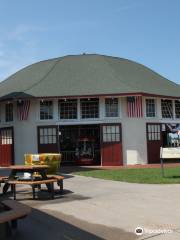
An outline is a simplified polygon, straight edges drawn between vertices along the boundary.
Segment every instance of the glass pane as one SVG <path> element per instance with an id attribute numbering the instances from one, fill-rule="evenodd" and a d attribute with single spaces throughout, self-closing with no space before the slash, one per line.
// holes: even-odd
<path id="1" fill-rule="evenodd" d="M 120 127 L 118 126 L 116 126 L 116 133 L 119 133 L 120 131 Z"/>
<path id="2" fill-rule="evenodd" d="M 148 133 L 148 139 L 151 140 L 152 140 L 151 133 Z"/>
<path id="3" fill-rule="evenodd" d="M 158 128 L 157 131 L 160 132 L 160 125 L 157 125 Z"/>
<path id="4" fill-rule="evenodd" d="M 115 133 L 116 131 L 116 127 L 115 126 L 111 126 L 111 133 Z"/>
<path id="5" fill-rule="evenodd" d="M 49 128 L 48 131 L 48 135 L 52 135 L 52 128 Z"/>
<path id="6" fill-rule="evenodd" d="M 107 133 L 106 132 L 106 126 L 103 126 L 103 134 Z"/>
<path id="7" fill-rule="evenodd" d="M 56 136 L 53 136 L 53 141 L 51 142 L 55 144 L 56 142 Z"/>
<path id="8" fill-rule="evenodd" d="M 151 130 L 151 125 L 148 125 L 148 131 L 150 134 Z"/>
<path id="9" fill-rule="evenodd" d="M 53 128 L 53 130 L 52 135 L 56 135 L 56 128 Z"/>
<path id="10" fill-rule="evenodd" d="M 48 144 L 48 136 L 44 136 L 44 144 Z"/>
<path id="11" fill-rule="evenodd" d="M 115 142 L 116 140 L 116 134 L 112 134 L 111 137 L 112 137 L 112 141 Z"/>
<path id="12" fill-rule="evenodd" d="M 106 134 L 103 134 L 103 142 L 106 142 L 107 141 L 106 136 Z"/>
<path id="13" fill-rule="evenodd" d="M 48 129 L 46 128 L 44 128 L 44 135 L 47 135 L 48 133 Z"/>
<path id="14" fill-rule="evenodd" d="M 107 142 L 111 142 L 112 141 L 111 138 L 111 134 L 107 134 Z"/>
<path id="15" fill-rule="evenodd" d="M 41 137 L 43 134 L 43 129 L 41 127 L 40 132 Z"/>
<path id="16" fill-rule="evenodd" d="M 111 126 L 107 126 L 107 133 L 111 133 Z"/>
<path id="17" fill-rule="evenodd" d="M 119 142 L 120 140 L 120 135 L 118 134 L 116 134 L 116 141 Z"/>
<path id="18" fill-rule="evenodd" d="M 44 144 L 44 137 L 40 137 L 40 144 Z"/>
<path id="19" fill-rule="evenodd" d="M 50 144 L 54 143 L 53 142 L 52 136 L 48 136 L 48 143 Z"/>
<path id="20" fill-rule="evenodd" d="M 155 140 L 154 132 L 152 132 L 151 135 L 152 139 L 150 140 Z"/>

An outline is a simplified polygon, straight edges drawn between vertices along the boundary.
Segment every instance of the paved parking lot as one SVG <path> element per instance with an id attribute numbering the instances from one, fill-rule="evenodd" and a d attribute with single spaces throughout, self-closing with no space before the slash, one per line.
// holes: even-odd
<path id="1" fill-rule="evenodd" d="M 17 195 L 19 200 L 33 207 L 33 214 L 23 221 L 21 221 L 20 228 L 22 236 L 24 231 L 30 231 L 29 227 L 35 224 L 36 234 L 38 236 L 38 229 L 44 229 L 43 233 L 47 238 L 49 230 L 52 228 L 51 234 L 55 234 L 53 239 L 109 239 L 114 240 L 119 239 L 126 240 L 136 239 L 137 237 L 134 233 L 136 227 L 142 227 L 146 232 L 155 231 L 167 231 L 170 233 L 164 234 L 154 233 L 152 234 L 146 233 L 139 237 L 139 239 L 172 240 L 180 240 L 180 185 L 154 185 L 125 183 L 79 176 L 74 176 L 70 174 L 66 174 L 66 178 L 64 182 L 64 186 L 65 190 L 63 196 L 59 196 L 54 200 L 38 200 L 34 201 L 30 200 L 31 195 L 24 192 L 22 186 L 21 193 Z M 38 223 L 39 228 L 36 227 Z"/>

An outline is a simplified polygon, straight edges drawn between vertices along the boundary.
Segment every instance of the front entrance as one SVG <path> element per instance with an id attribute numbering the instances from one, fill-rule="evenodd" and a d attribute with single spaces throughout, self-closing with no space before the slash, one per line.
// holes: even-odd
<path id="1" fill-rule="evenodd" d="M 13 131 L 13 127 L 8 127 L 6 128 L 0 128 L 0 166 L 8 166 L 13 164 L 14 162 L 14 142 Z"/>
<path id="2" fill-rule="evenodd" d="M 44 126 L 38 126 L 38 153 L 56 153 L 60 152 L 62 155 L 62 164 L 90 165 L 116 166 L 123 165 L 122 147 L 122 143 L 121 124 L 110 124 L 100 125 L 93 124 L 89 125 L 84 125 Z"/>
<path id="3" fill-rule="evenodd" d="M 146 128 L 147 136 L 147 151 L 148 163 L 160 163 L 160 147 L 180 147 L 180 124 L 176 124 L 160 123 L 147 123 L 147 130 Z"/>
<path id="4" fill-rule="evenodd" d="M 148 163 L 152 164 L 155 163 L 160 163 L 160 147 L 161 147 L 163 142 L 162 135 L 162 128 L 160 123 L 147 123 L 146 129 L 147 137 L 147 151 Z"/>
<path id="5" fill-rule="evenodd" d="M 60 126 L 59 129 L 60 134 L 59 137 L 60 151 L 62 154 L 62 161 L 64 164 L 68 164 L 89 165 L 99 165 L 100 163 L 100 126 L 98 125 L 79 125 L 77 126 Z"/>
<path id="6" fill-rule="evenodd" d="M 122 146 L 122 138 L 121 124 L 106 124 L 101 127 L 102 137 L 101 156 L 101 164 L 104 166 L 118 166 L 123 165 Z"/>

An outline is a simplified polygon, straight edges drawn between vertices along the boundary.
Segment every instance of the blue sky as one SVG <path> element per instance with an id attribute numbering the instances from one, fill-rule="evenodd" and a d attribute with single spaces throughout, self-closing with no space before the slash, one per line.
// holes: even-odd
<path id="1" fill-rule="evenodd" d="M 0 0 L 0 80 L 4 79 L 8 76 L 21 68 L 37 61 L 70 54 L 95 53 L 117 56 L 134 60 L 151 68 L 171 80 L 180 84 L 180 0 L 75 0 L 18 0 L 14 1 L 10 0 Z"/>

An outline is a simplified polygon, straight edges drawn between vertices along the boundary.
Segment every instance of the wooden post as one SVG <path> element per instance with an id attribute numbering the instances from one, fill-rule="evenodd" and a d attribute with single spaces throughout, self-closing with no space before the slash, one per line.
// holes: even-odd
<path id="1" fill-rule="evenodd" d="M 163 149 L 161 146 L 160 151 L 160 155 L 161 169 L 162 177 L 164 177 L 164 169 L 163 156 Z"/>

